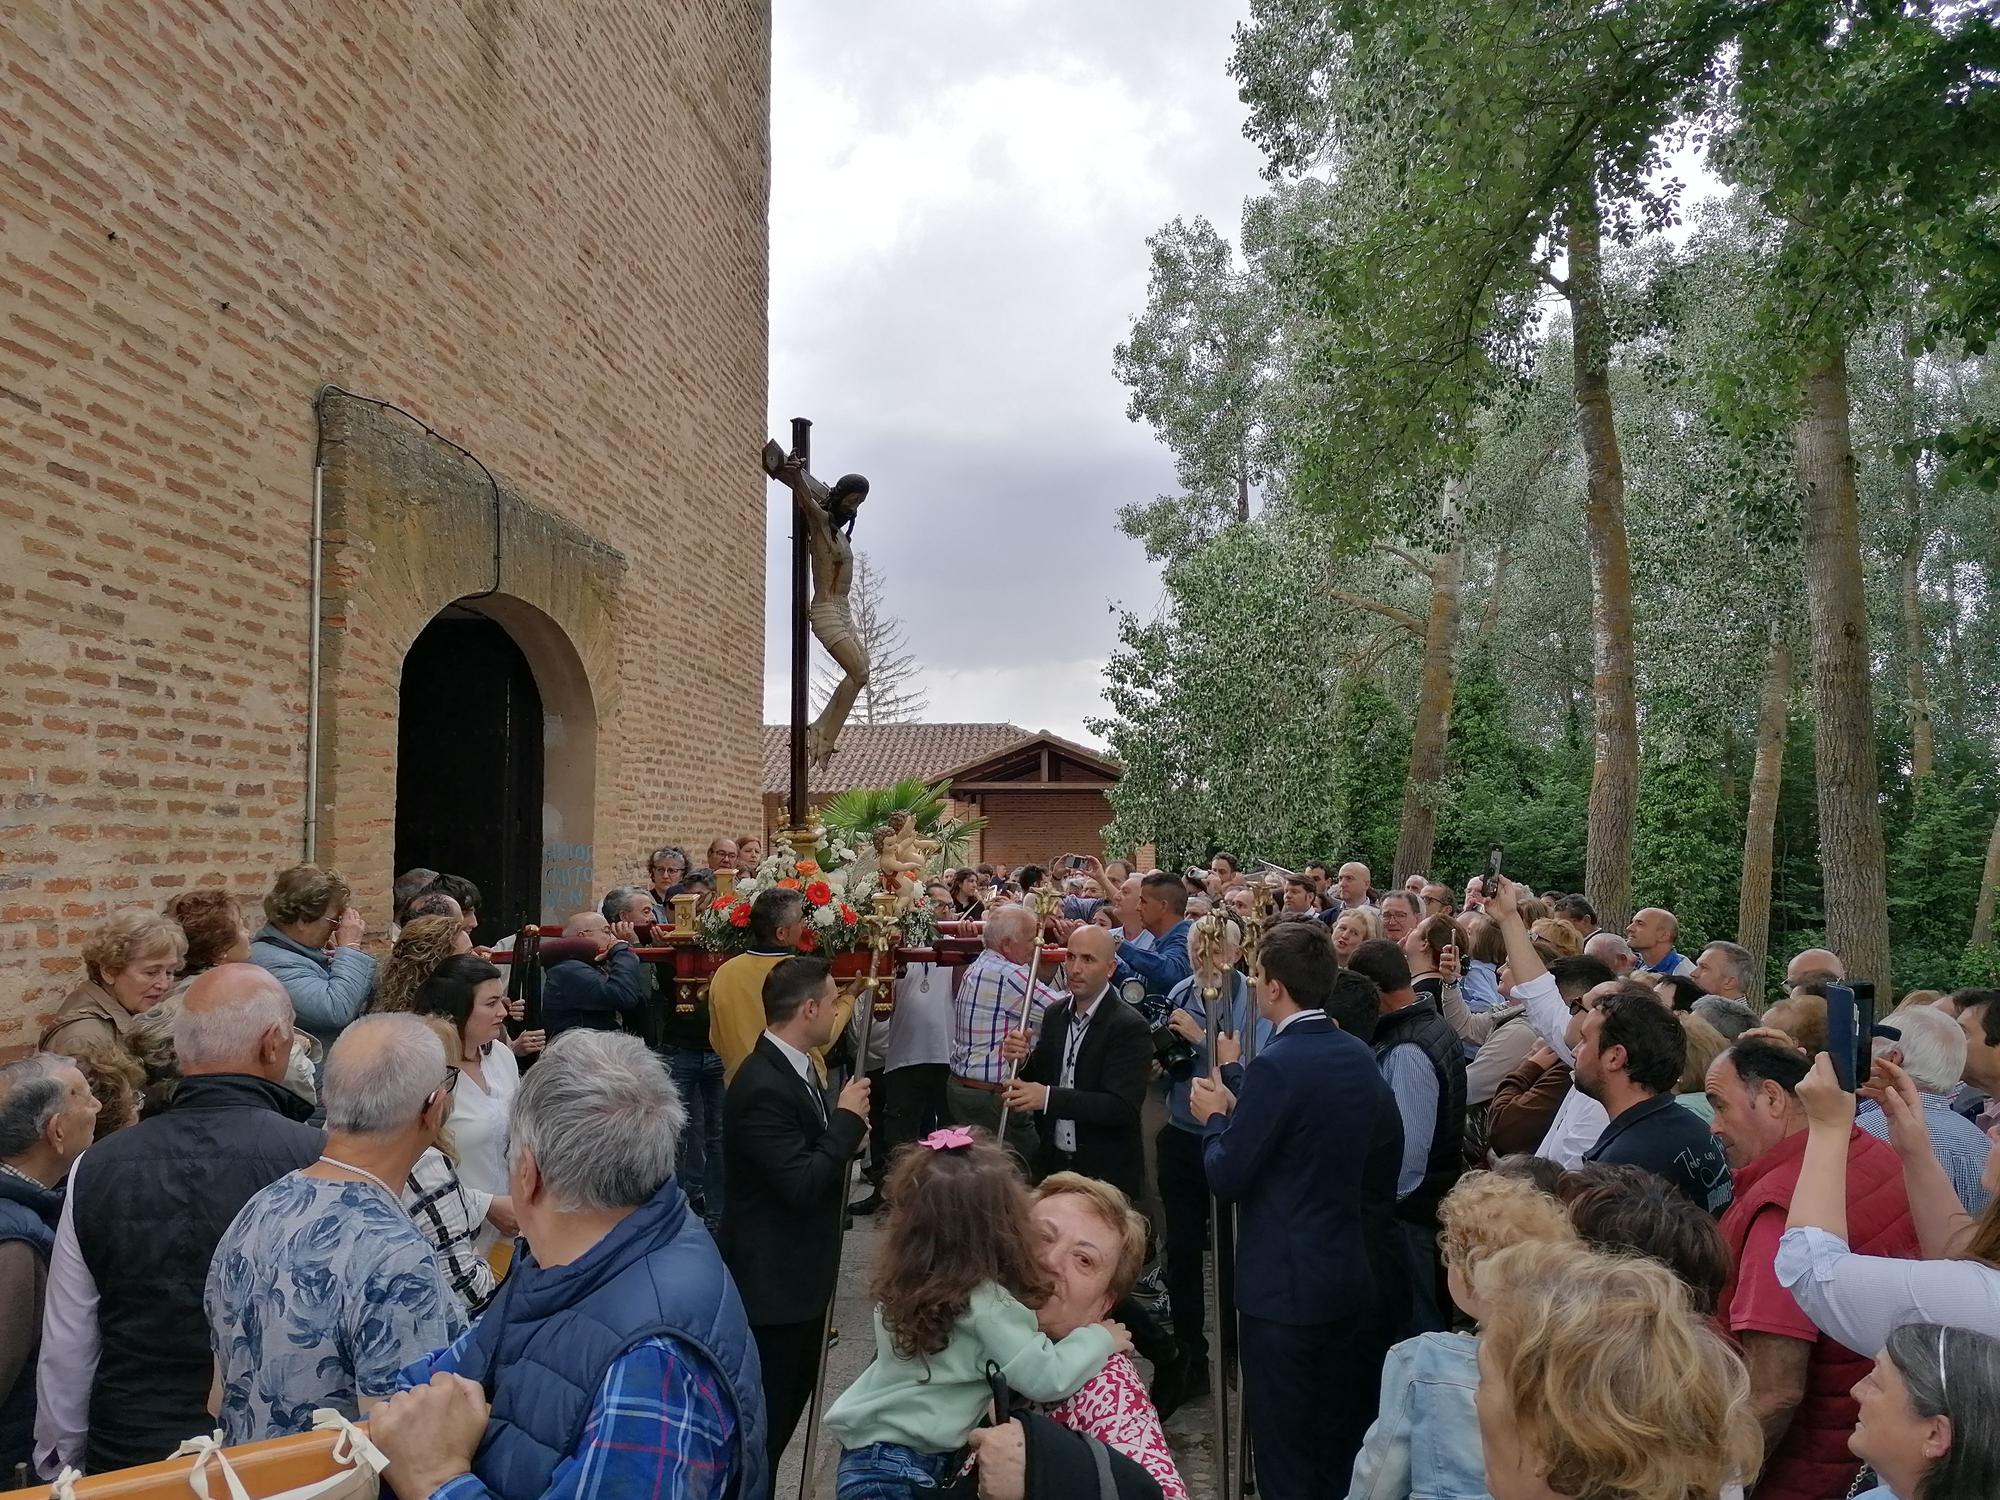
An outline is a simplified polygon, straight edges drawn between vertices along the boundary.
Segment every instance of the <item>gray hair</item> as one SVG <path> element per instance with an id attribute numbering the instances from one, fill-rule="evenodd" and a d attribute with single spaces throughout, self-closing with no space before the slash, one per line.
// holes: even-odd
<path id="1" fill-rule="evenodd" d="M 390 1012 L 363 1016 L 346 1027 L 328 1054 L 322 1087 L 328 1133 L 391 1134 L 413 1124 L 431 1095 L 443 1085 L 447 1063 L 443 1043 L 426 1020 L 414 1014 Z"/>
<path id="2" fill-rule="evenodd" d="M 1878 1039 L 1873 1043 L 1876 1054 L 1893 1049 L 1901 1055 L 1903 1068 L 1922 1092 L 1941 1095 L 1951 1093 L 1961 1081 L 1967 1053 L 1967 1037 L 1956 1020 L 1929 1006 L 1919 1005 L 1894 1012 L 1884 1023 L 1900 1029 L 1900 1040 Z"/>
<path id="3" fill-rule="evenodd" d="M 253 1055 L 264 1032 L 276 1026 L 291 1031 L 296 1021 L 290 996 L 276 977 L 266 973 L 267 982 L 256 985 L 246 994 L 232 1000 L 196 1008 L 188 1006 L 185 995 L 172 1021 L 172 1050 L 178 1070 L 184 1075 L 191 1070 L 212 1069 Z M 232 969 L 248 969 L 250 965 L 233 965 Z"/>
<path id="4" fill-rule="evenodd" d="M 631 886 L 619 886 L 610 890 L 603 899 L 600 911 L 607 922 L 616 923 L 625 920 L 624 911 L 635 900 L 644 899 L 650 910 L 654 899 L 649 891 Z"/>
<path id="5" fill-rule="evenodd" d="M 681 1098 L 662 1060 L 634 1035 L 577 1028 L 551 1040 L 539 1062 L 523 1077 L 512 1108 L 510 1162 L 530 1150 L 556 1204 L 575 1211 L 614 1211 L 635 1208 L 649 1201 L 673 1174 L 677 1146 L 686 1118 Z"/>
<path id="6" fill-rule="evenodd" d="M 1032 938 L 1040 926 L 1039 920 L 1030 908 L 1020 905 L 1008 905 L 989 912 L 985 919 L 982 934 L 985 948 L 997 950 L 1002 943 L 1012 940 Z"/>
<path id="7" fill-rule="evenodd" d="M 1608 931 L 1601 931 L 1591 935 L 1584 943 L 1584 952 L 1609 964 L 1614 957 L 1630 958 L 1636 963 L 1637 953 L 1624 938 Z"/>
<path id="8" fill-rule="evenodd" d="M 1754 1009 L 1744 1000 L 1716 995 L 1706 995 L 1693 1002 L 1690 1012 L 1705 1021 L 1731 1043 L 1744 1031 L 1759 1024 L 1760 1018 Z"/>
<path id="9" fill-rule="evenodd" d="M 1922 1418 L 1946 1417 L 1951 1423 L 1951 1443 L 1946 1452 L 1927 1466 L 1914 1492 L 1925 1500 L 1984 1500 L 2000 1491 L 2000 1425 L 1986 1419 L 2000 1397 L 2000 1340 L 1968 1329 L 1911 1321 L 1889 1332 L 1884 1350 L 1905 1381 L 1911 1408 Z"/>
<path id="10" fill-rule="evenodd" d="M 64 1054 L 37 1052 L 0 1066 L 0 1161 L 25 1153 L 39 1142 L 50 1120 L 60 1112 L 69 1094 L 64 1072 L 79 1067 L 74 1059 Z"/>
<path id="11" fill-rule="evenodd" d="M 1750 950 L 1739 944 L 1723 940 L 1715 940 L 1707 944 L 1702 951 L 1704 956 L 1711 953 L 1720 955 L 1735 978 L 1741 991 L 1746 994 L 1752 992 L 1755 975 L 1755 962 Z"/>

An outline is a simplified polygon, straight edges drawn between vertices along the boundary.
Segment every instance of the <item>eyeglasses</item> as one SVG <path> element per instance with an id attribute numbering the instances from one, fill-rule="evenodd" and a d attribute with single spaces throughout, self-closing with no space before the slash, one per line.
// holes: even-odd
<path id="1" fill-rule="evenodd" d="M 447 1065 L 446 1075 L 441 1085 L 428 1096 L 423 1107 L 426 1110 L 442 1095 L 448 1098 L 454 1094 L 462 1069 L 453 1065 Z"/>

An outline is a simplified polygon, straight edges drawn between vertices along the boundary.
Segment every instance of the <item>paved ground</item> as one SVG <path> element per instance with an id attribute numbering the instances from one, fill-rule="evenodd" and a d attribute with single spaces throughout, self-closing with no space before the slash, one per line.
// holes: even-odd
<path id="1" fill-rule="evenodd" d="M 856 1219 L 848 1238 L 834 1313 L 839 1340 L 831 1352 L 828 1369 L 828 1395 L 836 1394 L 857 1378 L 872 1358 L 871 1310 L 865 1293 L 878 1235 L 875 1219 Z M 1205 1399 L 1177 1412 L 1166 1428 L 1194 1500 L 1211 1500 L 1215 1493 L 1213 1476 L 1210 1403 Z M 800 1494 L 800 1473 L 805 1449 L 804 1420 L 781 1466 L 775 1494 L 778 1500 L 791 1500 Z M 820 1500 L 832 1500 L 836 1447 L 823 1435 L 817 1465 L 815 1496 Z"/>

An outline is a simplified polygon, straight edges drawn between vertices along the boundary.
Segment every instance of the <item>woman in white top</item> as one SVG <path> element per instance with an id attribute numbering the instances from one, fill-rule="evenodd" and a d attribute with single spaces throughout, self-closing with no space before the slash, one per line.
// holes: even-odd
<path id="1" fill-rule="evenodd" d="M 1888 1124 L 1890 1142 L 1902 1161 L 1905 1185 L 1923 1260 L 1859 1256 L 1847 1244 L 1846 1169 L 1856 1098 L 1840 1089 L 1827 1054 L 1821 1053 L 1797 1092 L 1809 1120 L 1807 1143 L 1787 1225 L 1774 1262 L 1777 1276 L 1818 1329 L 1861 1354 L 1877 1356 L 1894 1328 L 1912 1322 L 1938 1323 L 2000 1337 L 2000 1198 L 1974 1221 L 1932 1149 L 1919 1091 L 1902 1067 L 1878 1057 L 1867 1093 L 1879 1100 Z M 1988 1157 L 1981 1183 L 1991 1192 L 2000 1191 L 2000 1148 Z M 2000 1126 L 1988 1133 L 2000 1144 Z"/>
<path id="2" fill-rule="evenodd" d="M 499 1240 L 518 1233 L 508 1197 L 508 1140 L 510 1107 L 519 1082 L 518 1065 L 506 1041 L 507 1002 L 501 969 L 473 954 L 447 958 L 418 990 L 411 1005 L 416 1014 L 441 1016 L 452 1024 L 460 1037 L 459 1076 L 449 1126 L 457 1157 L 458 1175 L 467 1189 L 493 1197 L 486 1207 L 485 1222 L 474 1244 L 482 1253 Z"/>

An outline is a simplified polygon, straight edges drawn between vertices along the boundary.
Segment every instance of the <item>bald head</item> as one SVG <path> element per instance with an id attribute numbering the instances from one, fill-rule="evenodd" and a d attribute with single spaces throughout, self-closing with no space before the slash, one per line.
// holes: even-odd
<path id="1" fill-rule="evenodd" d="M 1627 927 L 1626 937 L 1633 949 L 1648 965 L 1657 964 L 1671 951 L 1678 936 L 1678 919 L 1672 912 L 1662 908 L 1647 907 L 1635 913 Z"/>
<path id="2" fill-rule="evenodd" d="M 248 962 L 218 965 L 197 977 L 184 996 L 173 1027 L 174 1048 L 178 1069 L 183 1076 L 229 1073 L 250 1074 L 275 1082 L 284 1079 L 291 1052 L 295 1018 L 292 1003 L 281 983 L 268 970 Z"/>
<path id="3" fill-rule="evenodd" d="M 1117 967 L 1118 942 L 1109 930 L 1088 924 L 1076 927 L 1069 935 L 1067 969 L 1070 990 L 1080 1003 L 1087 1003 L 1105 991 Z"/>
<path id="4" fill-rule="evenodd" d="M 1372 883 L 1372 873 L 1366 865 L 1357 861 L 1351 861 L 1340 865 L 1336 878 L 1337 895 L 1345 905 L 1352 906 L 1365 903 Z"/>
<path id="5" fill-rule="evenodd" d="M 1794 956 L 1787 966 L 1786 981 L 1788 986 L 1803 983 L 1837 981 L 1844 979 L 1844 966 L 1837 954 L 1826 948 L 1809 948 Z"/>

